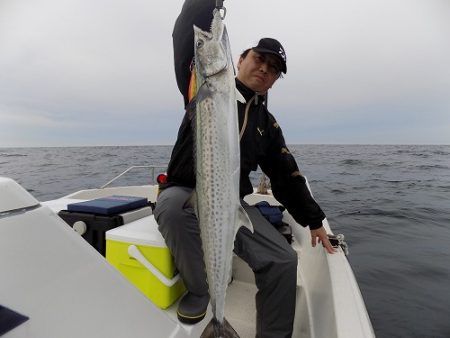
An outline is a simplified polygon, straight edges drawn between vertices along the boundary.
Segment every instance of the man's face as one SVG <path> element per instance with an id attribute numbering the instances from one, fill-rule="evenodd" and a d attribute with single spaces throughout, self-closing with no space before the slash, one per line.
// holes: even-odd
<path id="1" fill-rule="evenodd" d="M 248 87 L 259 94 L 264 94 L 271 88 L 274 83 L 280 76 L 281 62 L 276 56 L 269 54 L 261 54 L 254 51 L 250 50 L 245 58 L 240 58 L 237 66 L 238 70 L 237 78 Z"/>

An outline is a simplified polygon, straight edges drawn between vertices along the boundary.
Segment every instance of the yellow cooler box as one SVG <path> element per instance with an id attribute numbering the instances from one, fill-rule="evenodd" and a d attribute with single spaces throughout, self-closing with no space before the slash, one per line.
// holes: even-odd
<path id="1" fill-rule="evenodd" d="M 185 291 L 184 285 L 176 270 L 172 257 L 169 250 L 165 244 L 164 240 L 158 229 L 157 223 L 152 215 L 113 229 L 106 232 L 106 258 L 110 264 L 116 268 L 134 285 L 150 299 L 154 303 L 161 308 L 165 309 L 175 302 Z"/>

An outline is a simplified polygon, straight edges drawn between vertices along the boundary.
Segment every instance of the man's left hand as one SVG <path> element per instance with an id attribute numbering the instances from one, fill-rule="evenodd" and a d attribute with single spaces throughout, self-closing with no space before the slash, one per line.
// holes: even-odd
<path id="1" fill-rule="evenodd" d="M 311 230 L 310 229 L 311 235 L 311 243 L 314 248 L 318 242 L 323 244 L 321 245 L 326 249 L 328 253 L 332 254 L 336 252 L 336 250 L 331 244 L 328 238 L 327 232 L 326 231 L 324 227 L 323 226 L 317 229 Z"/>

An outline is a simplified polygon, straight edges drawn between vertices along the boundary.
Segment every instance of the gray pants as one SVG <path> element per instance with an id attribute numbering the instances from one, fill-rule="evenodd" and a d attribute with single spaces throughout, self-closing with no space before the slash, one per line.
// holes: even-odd
<path id="1" fill-rule="evenodd" d="M 257 311 L 256 338 L 291 338 L 295 311 L 297 268 L 297 255 L 281 234 L 261 215 L 257 208 L 243 204 L 252 222 L 254 229 L 254 234 L 242 226 L 238 232 L 235 241 L 234 252 L 241 258 L 248 263 L 255 274 L 256 285 L 258 289 L 256 296 L 256 305 Z M 154 213 L 159 229 L 174 257 L 175 264 L 188 290 L 197 295 L 203 295 L 207 293 L 208 289 L 199 228 L 197 219 L 192 207 L 186 203 L 193 190 L 185 187 L 171 187 L 162 191 L 159 195 Z"/>

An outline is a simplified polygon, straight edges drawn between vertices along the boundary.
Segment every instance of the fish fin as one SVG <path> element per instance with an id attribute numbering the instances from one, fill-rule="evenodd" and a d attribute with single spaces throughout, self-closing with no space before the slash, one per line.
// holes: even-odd
<path id="1" fill-rule="evenodd" d="M 235 93 L 237 101 L 238 101 L 245 104 L 246 102 L 246 100 L 241 93 L 240 93 L 238 89 L 236 87 L 235 92 Z"/>
<path id="2" fill-rule="evenodd" d="M 254 231 L 252 223 L 247 213 L 244 208 L 240 205 L 239 205 L 238 209 L 237 222 L 236 233 L 240 227 L 243 226 L 250 230 L 253 234 Z"/>
<path id="3" fill-rule="evenodd" d="M 205 83 L 202 83 L 198 89 L 198 91 L 196 97 L 196 102 L 199 103 L 204 100 L 210 98 L 213 94 L 213 93 L 209 87 Z"/>

